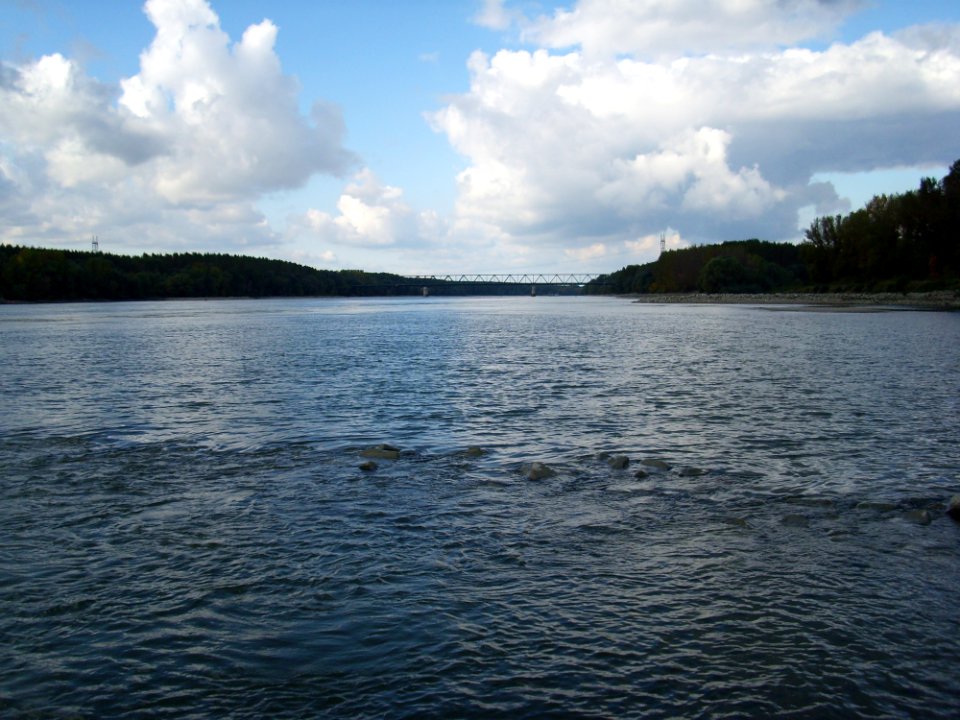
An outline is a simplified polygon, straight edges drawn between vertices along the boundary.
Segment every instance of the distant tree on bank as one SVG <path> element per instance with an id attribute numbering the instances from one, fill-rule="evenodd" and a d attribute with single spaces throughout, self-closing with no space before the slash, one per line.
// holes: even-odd
<path id="1" fill-rule="evenodd" d="M 327 271 L 314 269 L 284 261 L 220 254 L 185 253 L 181 254 L 126 256 L 92 252 L 45 249 L 0 245 L 0 298 L 9 301 L 124 300 L 161 298 L 211 297 L 327 296 L 415 294 L 422 288 L 399 276 L 385 273 L 368 273 L 358 270 Z"/>
<path id="2" fill-rule="evenodd" d="M 865 207 L 850 214 L 820 217 L 813 221 L 800 245 L 752 240 L 727 242 L 664 252 L 656 261 L 642 265 L 631 265 L 597 279 L 588 288 L 588 292 L 643 293 L 750 293 L 800 291 L 917 291 L 949 288 L 960 289 L 960 159 L 941 181 L 925 177 L 917 190 L 900 195 L 876 195 Z"/>

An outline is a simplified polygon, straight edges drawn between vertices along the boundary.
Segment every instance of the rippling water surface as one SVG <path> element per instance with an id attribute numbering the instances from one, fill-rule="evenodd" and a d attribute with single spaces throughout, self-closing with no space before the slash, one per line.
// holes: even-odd
<path id="1" fill-rule="evenodd" d="M 943 502 L 960 489 L 960 313 L 853 313 L 724 306 L 644 306 L 615 298 L 228 301 L 0 307 L 0 716 L 7 718 L 260 717 L 958 717 L 960 707 L 960 526 L 944 515 Z M 403 448 L 400 458 L 360 471 L 360 450 L 383 441 Z M 557 474 L 539 482 L 523 478 L 521 465 L 545 461 Z M 627 454 L 630 466 L 613 470 L 605 454 Z"/>

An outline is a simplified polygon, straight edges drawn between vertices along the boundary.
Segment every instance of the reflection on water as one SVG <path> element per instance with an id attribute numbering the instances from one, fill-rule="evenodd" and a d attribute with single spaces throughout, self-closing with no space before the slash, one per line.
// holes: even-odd
<path id="1" fill-rule="evenodd" d="M 942 502 L 960 488 L 960 314 L 784 312 L 747 307 L 644 306 L 610 298 L 540 298 L 242 301 L 0 307 L 0 528 L 0 716 L 9 717 L 595 716 L 600 717 L 955 717 L 959 709 L 960 526 L 944 517 Z M 359 471 L 359 449 L 382 441 L 403 447 L 400 459 Z M 540 482 L 523 480 L 519 465 L 532 459 L 548 463 L 558 474 Z M 603 453 L 626 453 L 630 467 L 612 470 Z"/>

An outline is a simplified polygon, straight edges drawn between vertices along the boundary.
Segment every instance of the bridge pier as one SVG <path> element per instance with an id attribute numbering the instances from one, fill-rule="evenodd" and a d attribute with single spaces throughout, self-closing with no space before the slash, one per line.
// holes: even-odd
<path id="1" fill-rule="evenodd" d="M 421 289 L 422 296 L 424 297 L 428 297 L 429 295 L 429 287 L 424 285 Z"/>
<path id="2" fill-rule="evenodd" d="M 536 285 L 534 284 L 532 285 L 531 286 L 531 297 L 536 297 Z"/>

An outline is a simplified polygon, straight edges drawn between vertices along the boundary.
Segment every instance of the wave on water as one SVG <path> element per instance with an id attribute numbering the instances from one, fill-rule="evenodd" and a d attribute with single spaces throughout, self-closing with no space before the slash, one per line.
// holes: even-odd
<path id="1" fill-rule="evenodd" d="M 933 476 L 907 494 L 856 495 L 791 493 L 771 488 L 764 474 L 734 468 L 674 466 L 668 455 L 619 459 L 605 452 L 549 460 L 553 477 L 527 480 L 522 463 L 501 460 L 495 449 L 432 454 L 404 448 L 396 460 L 378 459 L 376 470 L 360 470 L 362 445 L 329 451 L 304 442 L 249 450 L 216 450 L 173 443 L 111 446 L 83 436 L 40 440 L 4 442 L 2 635 L 7 639 L 0 677 L 0 706 L 6 716 L 136 717 L 143 714 L 301 717 L 306 714 L 355 717 L 442 715 L 729 716 L 784 714 L 813 717 L 952 716 L 957 685 L 944 667 L 960 667 L 960 646 L 944 629 L 955 622 L 957 527 L 943 512 L 950 480 Z"/>
<path id="2" fill-rule="evenodd" d="M 198 302 L 2 308 L 0 312 L 0 404 L 0 716 L 5 718 L 274 717 L 633 717 L 954 718 L 959 710 L 960 525 L 945 514 L 945 503 L 960 490 L 960 324 L 951 313 L 772 313 L 749 307 L 637 305 L 607 298 L 487 298 L 458 300 Z"/>

